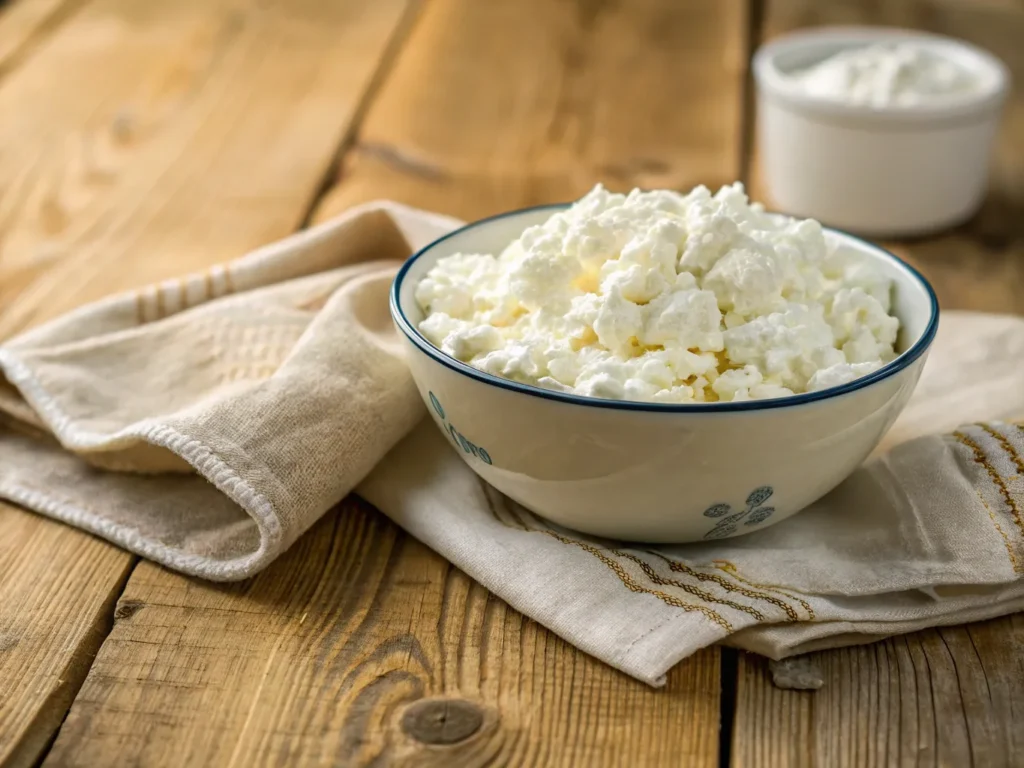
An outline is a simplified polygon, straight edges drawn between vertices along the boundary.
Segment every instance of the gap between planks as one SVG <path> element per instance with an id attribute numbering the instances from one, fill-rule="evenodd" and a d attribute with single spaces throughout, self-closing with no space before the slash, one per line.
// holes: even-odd
<path id="1" fill-rule="evenodd" d="M 66 700 L 59 724 L 48 737 L 47 741 L 31 764 L 35 768 L 42 766 L 53 747 L 58 737 L 73 703 L 77 696 L 100 649 L 112 631 L 121 597 L 141 558 L 133 555 L 129 563 L 118 580 L 111 589 L 102 611 L 91 633 L 93 642 L 84 644 L 77 649 L 78 660 L 81 665 L 81 673 L 74 679 L 69 679 L 69 684 L 62 692 Z M 20 750 L 16 749 L 8 758 L 10 766 L 15 766 L 28 762 L 33 743 L 33 739 L 28 739 Z"/>
<path id="2" fill-rule="evenodd" d="M 306 229 L 312 224 L 316 213 L 328 192 L 338 183 L 344 157 L 354 145 L 363 122 L 370 108 L 388 77 L 398 56 L 420 17 L 425 0 L 411 0 L 387 43 L 379 64 L 355 109 L 352 120 L 343 133 L 318 185 L 307 206 L 297 230 Z"/>

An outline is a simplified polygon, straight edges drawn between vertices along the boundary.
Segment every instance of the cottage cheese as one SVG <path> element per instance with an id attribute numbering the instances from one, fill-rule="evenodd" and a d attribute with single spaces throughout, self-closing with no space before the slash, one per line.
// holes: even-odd
<path id="1" fill-rule="evenodd" d="M 839 385 L 870 373 L 893 358 L 899 320 L 890 315 L 891 282 L 853 254 L 830 246 L 817 222 L 775 218 L 749 202 L 740 183 L 712 194 L 702 186 L 685 195 L 670 191 L 611 193 L 599 185 L 568 209 L 529 229 L 500 254 L 457 254 L 439 260 L 417 286 L 416 299 L 425 314 L 419 331 L 447 354 L 491 374 L 561 392 L 601 398 L 668 403 L 690 403 L 775 398 Z"/>
<path id="2" fill-rule="evenodd" d="M 843 51 L 809 68 L 792 73 L 791 77 L 795 85 L 805 94 L 833 101 L 876 107 L 919 105 L 975 92 L 981 84 L 976 74 L 929 48 L 913 42 L 903 42 L 862 47 Z"/>

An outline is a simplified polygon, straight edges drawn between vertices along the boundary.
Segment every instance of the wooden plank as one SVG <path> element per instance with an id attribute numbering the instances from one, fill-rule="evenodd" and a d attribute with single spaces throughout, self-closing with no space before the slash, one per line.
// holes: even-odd
<path id="1" fill-rule="evenodd" d="M 340 180 L 318 214 L 326 217 L 357 202 L 382 196 L 472 219 L 512 208 L 576 198 L 600 180 L 611 188 L 719 186 L 739 177 L 740 97 L 745 55 L 746 4 L 738 0 L 710 3 L 643 0 L 625 5 L 535 0 L 476 3 L 442 0 L 433 3 L 417 29 L 417 44 L 403 49 L 387 87 L 377 99 L 340 171 Z"/>
<path id="2" fill-rule="evenodd" d="M 781 690 L 771 684 L 766 660 L 749 654 L 740 655 L 735 723 L 732 747 L 732 765 L 745 768 L 759 766 L 886 766 L 890 765 L 1015 767 L 1024 763 L 1024 739 L 1019 726 L 1019 708 L 1024 696 L 1024 617 L 1020 614 L 988 622 L 921 632 L 869 645 L 812 654 L 808 658 L 822 670 L 825 686 L 817 692 Z"/>
<path id="3" fill-rule="evenodd" d="M 251 582 L 233 587 L 203 585 L 142 563 L 127 584 L 117 622 L 71 710 L 47 764 L 88 766 L 116 757 L 126 764 L 322 765 L 718 765 L 719 650 L 703 651 L 671 672 L 666 690 L 654 691 L 586 656 L 509 608 L 365 505 L 350 503 L 315 526 L 285 557 Z M 577 193 L 608 174 L 602 164 L 626 157 L 617 185 L 648 179 L 689 185 L 698 173 L 712 183 L 729 179 L 739 166 L 735 126 L 739 114 L 744 3 L 692 4 L 649 0 L 627 8 L 517 1 L 433 0 L 424 10 L 369 113 L 360 138 L 318 219 L 355 202 L 384 196 L 467 216 Z M 450 737 L 479 722 L 479 730 L 455 745 L 429 745 L 408 735 L 402 721 L 437 698 L 469 703 L 441 709 L 459 715 L 432 737 Z M 731 137 L 715 138 L 689 117 L 695 101 Z M 727 57 L 716 71 L 691 68 L 697 48 Z M 633 115 L 657 114 L 671 136 Z M 418 720 L 408 727 L 424 739 L 433 736 Z M 664 98 L 668 85 L 674 94 L 695 94 L 692 99 Z"/>
<path id="4" fill-rule="evenodd" d="M 985 623 L 923 632 L 863 647 L 811 654 L 825 674 L 826 686 L 816 693 L 775 690 L 763 659 L 741 655 L 732 739 L 732 764 L 745 767 L 772 766 L 952 765 L 1009 766 L 1024 764 L 1024 742 L 1017 723 L 1019 704 L 1024 698 L 1024 618 L 1019 615 Z M 933 238 L 891 244 L 894 249 L 917 265 L 933 282 L 943 307 L 1024 313 L 1024 113 L 1024 100 L 1018 88 L 1007 110 L 995 160 L 990 197 L 977 217 L 963 226 Z M 960 0 L 904 0 L 882 4 L 861 0 L 827 3 L 798 0 L 768 0 L 762 37 L 768 39 L 792 28 L 820 24 L 883 24 L 926 29 L 967 39 L 993 51 L 1009 65 L 1017 83 L 1024 79 L 1024 8 L 1009 3 Z"/>
<path id="5" fill-rule="evenodd" d="M 172 277 L 230 258 L 291 231 L 302 222 L 407 4 L 406 0 L 322 2 L 318 0 L 180 0 L 174 3 L 104 0 L 90 5 L 47 40 L 46 49 L 0 84 L 0 302 L 0 338 L 64 311 L 67 306 L 152 280 Z"/>
<path id="6" fill-rule="evenodd" d="M 238 255 L 256 244 L 282 236 L 303 221 L 392 36 L 405 17 L 405 0 L 321 3 L 310 1 L 181 0 L 173 4 L 107 0 L 90 5 L 55 32 L 40 49 L 0 83 L 0 338 L 106 292 L 170 276 Z M 135 558 L 90 536 L 0 503 L 0 765 L 30 765 L 45 750 L 61 722 L 111 622 L 113 607 Z"/>
<path id="7" fill-rule="evenodd" d="M 17 0 L 5 4 L 0 1 L 0 76 L 14 68 L 61 23 L 82 4 L 83 0 Z"/>
<path id="8" fill-rule="evenodd" d="M 67 711 L 109 626 L 114 602 L 136 559 L 94 538 L 62 526 L 42 522 L 25 511 L 0 503 L 0 630 L 0 765 L 30 765 L 46 747 Z M 11 71 L 81 4 L 70 0 L 21 0 L 0 6 L 0 77 Z"/>
<path id="9" fill-rule="evenodd" d="M 46 521 L 25 511 L 0 503 L 0 766 L 32 765 L 45 749 L 63 719 L 111 623 L 113 605 L 130 572 L 136 558 L 104 542 L 70 528 Z"/>
<path id="10" fill-rule="evenodd" d="M 133 574 L 117 609 L 117 619 L 45 765 L 86 766 L 109 764 L 115 757 L 127 764 L 172 766 L 381 765 L 620 765 L 643 756 L 645 765 L 715 765 L 718 678 L 717 653 L 707 652 L 673 670 L 668 692 L 657 692 L 585 657 L 505 605 L 361 502 L 351 501 L 322 520 L 275 565 L 247 583 L 226 587 L 195 582 L 142 562 Z M 400 725 L 406 706 L 428 697 L 460 700 L 481 716 L 479 731 L 452 745 L 426 745 L 409 736 Z"/>

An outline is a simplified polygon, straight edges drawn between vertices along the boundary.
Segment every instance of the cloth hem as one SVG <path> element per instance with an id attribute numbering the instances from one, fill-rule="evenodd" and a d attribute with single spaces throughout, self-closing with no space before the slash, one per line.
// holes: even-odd
<path id="1" fill-rule="evenodd" d="M 212 561 L 208 557 L 185 553 L 144 537 L 134 530 L 108 521 L 84 509 L 48 498 L 40 492 L 15 486 L 0 486 L 0 491 L 18 503 L 104 536 L 136 553 L 186 573 L 216 581 L 229 581 L 245 578 L 271 561 L 283 550 L 280 522 L 270 501 L 256 490 L 207 446 L 165 424 L 151 423 L 129 433 L 168 450 L 182 458 L 202 476 L 232 500 L 256 523 L 260 536 L 259 548 L 246 556 L 227 561 Z M 54 400 L 26 366 L 9 350 L 0 349 L 0 367 L 18 387 L 63 443 L 65 437 L 80 438 L 91 434 L 74 428 L 71 418 L 60 409 Z"/>

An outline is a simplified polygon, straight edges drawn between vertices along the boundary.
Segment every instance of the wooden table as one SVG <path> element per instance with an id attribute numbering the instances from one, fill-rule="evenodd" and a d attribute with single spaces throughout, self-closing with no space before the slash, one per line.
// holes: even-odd
<path id="1" fill-rule="evenodd" d="M 90 299 L 225 260 L 368 198 L 388 197 L 467 218 L 580 194 L 599 179 L 616 188 L 714 186 L 742 177 L 756 187 L 748 58 L 759 42 L 791 28 L 818 23 L 886 23 L 931 29 L 971 39 L 1001 55 L 1024 84 L 1024 6 L 1012 0 L 803 0 L 619 0 L 11 0 L 0 4 L 0 338 L 7 337 Z M 184 578 L 63 525 L 0 503 L 0 764 L 24 766 L 486 765 L 692 765 L 697 766 L 1024 765 L 1024 617 L 935 630 L 815 656 L 827 683 L 817 694 L 774 689 L 761 658 L 712 647 L 674 668 L 666 689 L 654 691 L 589 658 L 505 605 L 360 501 L 351 498 L 327 516 L 268 571 L 245 583 L 221 586 Z M 976 220 L 948 234 L 896 246 L 933 279 L 944 306 L 1024 313 L 1024 104 L 1020 89 L 1005 118 L 990 200 Z M 402 729 L 403 711 L 420 697 L 441 695 L 471 702 L 484 716 L 477 734 L 450 746 L 427 745 Z"/>

